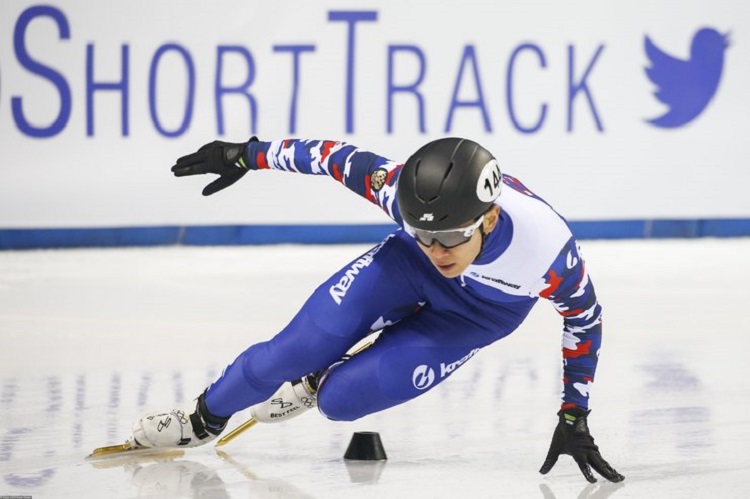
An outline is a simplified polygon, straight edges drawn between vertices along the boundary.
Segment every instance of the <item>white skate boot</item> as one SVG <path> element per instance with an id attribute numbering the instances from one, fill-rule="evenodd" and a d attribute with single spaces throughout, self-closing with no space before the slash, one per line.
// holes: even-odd
<path id="1" fill-rule="evenodd" d="M 255 421 L 266 423 L 274 423 L 289 420 L 317 406 L 317 381 L 314 375 L 308 375 L 299 380 L 284 383 L 274 395 L 266 401 L 251 407 L 250 412 Z"/>
<path id="2" fill-rule="evenodd" d="M 205 444 L 215 439 L 225 429 L 228 418 L 219 418 L 211 415 L 206 408 L 204 400 L 205 394 L 201 394 L 196 404 L 183 407 L 145 413 L 134 422 L 132 430 L 132 441 L 139 447 L 193 447 Z"/>

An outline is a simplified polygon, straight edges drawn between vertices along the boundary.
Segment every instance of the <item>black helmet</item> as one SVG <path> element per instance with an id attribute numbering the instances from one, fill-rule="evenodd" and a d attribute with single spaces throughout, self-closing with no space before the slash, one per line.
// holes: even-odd
<path id="1" fill-rule="evenodd" d="M 458 138 L 442 138 L 424 145 L 407 160 L 399 177 L 397 189 L 397 198 L 401 215 L 406 223 L 415 228 L 433 231 L 457 228 L 463 224 L 475 219 L 488 210 L 500 193 L 502 183 L 499 165 L 491 153 L 477 143 L 470 140 Z"/>

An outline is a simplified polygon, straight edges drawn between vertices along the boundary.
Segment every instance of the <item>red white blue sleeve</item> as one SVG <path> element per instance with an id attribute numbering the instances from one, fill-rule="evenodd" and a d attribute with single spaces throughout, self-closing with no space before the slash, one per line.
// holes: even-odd
<path id="1" fill-rule="evenodd" d="M 288 139 L 269 142 L 251 142 L 246 149 L 244 158 L 250 169 L 269 169 L 316 175 L 327 175 L 340 182 L 348 188 L 378 206 L 392 219 L 398 223 L 402 223 L 396 200 L 396 184 L 403 165 L 344 142 L 321 140 Z"/>
<path id="2" fill-rule="evenodd" d="M 598 302 L 594 288 L 586 270 L 584 261 L 580 255 L 575 239 L 571 237 L 551 266 L 544 277 L 546 287 L 539 293 L 540 297 L 548 299 L 563 318 L 563 335 L 562 344 L 563 366 L 563 381 L 562 408 L 566 409 L 575 406 L 588 409 L 589 392 L 594 379 L 602 336 L 602 308 Z"/>

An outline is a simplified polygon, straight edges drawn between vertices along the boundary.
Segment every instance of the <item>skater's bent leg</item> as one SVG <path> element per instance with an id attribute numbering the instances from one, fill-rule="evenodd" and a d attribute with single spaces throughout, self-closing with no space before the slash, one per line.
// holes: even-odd
<path id="1" fill-rule="evenodd" d="M 414 306 L 423 299 L 409 280 L 414 273 L 415 260 L 406 254 L 410 250 L 401 237 L 389 236 L 385 241 L 343 268 L 318 287 L 289 325 L 271 340 L 251 346 L 235 360 L 209 389 L 206 396 L 206 404 L 212 414 L 225 417 L 245 408 L 267 400 L 284 382 L 296 380 L 310 373 L 325 369 L 337 361 L 358 341 L 370 332 L 373 325 L 392 318 L 388 314 L 400 311 L 396 315 L 405 316 L 414 313 Z"/>
<path id="2" fill-rule="evenodd" d="M 403 327 L 400 324 L 383 334 L 373 346 L 350 359 L 334 367 L 323 376 L 318 393 L 318 406 L 321 413 L 333 420 L 352 421 L 369 414 L 383 410 L 408 401 L 430 390 L 446 379 L 449 375 L 475 355 L 486 342 L 468 336 L 462 341 L 441 342 L 438 338 Z"/>
<path id="3" fill-rule="evenodd" d="M 352 343 L 351 339 L 331 334 L 317 326 L 303 309 L 284 330 L 269 341 L 256 344 L 250 347 L 237 357 L 235 361 L 225 369 L 220 378 L 208 388 L 205 399 L 206 405 L 212 415 L 227 417 L 239 411 L 268 399 L 284 382 L 297 379 L 309 373 L 323 369 L 335 362 L 345 353 Z"/>

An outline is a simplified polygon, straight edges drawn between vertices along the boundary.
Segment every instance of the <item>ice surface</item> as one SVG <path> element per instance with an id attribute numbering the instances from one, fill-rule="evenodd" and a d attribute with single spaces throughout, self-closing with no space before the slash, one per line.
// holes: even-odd
<path id="1" fill-rule="evenodd" d="M 282 425 L 257 425 L 217 452 L 211 445 L 163 456 L 126 457 L 92 462 L 83 459 L 94 447 L 122 442 L 127 436 L 132 419 L 142 410 L 187 401 L 198 395 L 241 350 L 281 329 L 319 282 L 367 248 L 363 246 L 128 249 L 0 252 L 0 495 L 29 495 L 35 498 L 227 497 L 490 498 L 738 498 L 750 495 L 750 321 L 747 317 L 747 287 L 750 282 L 750 239 L 727 240 L 583 242 L 584 255 L 605 311 L 605 337 L 592 400 L 591 429 L 606 458 L 627 478 L 623 484 L 588 484 L 566 455 L 546 477 L 537 472 L 546 454 L 556 419 L 560 386 L 560 320 L 550 305 L 542 301 L 519 331 L 484 350 L 456 372 L 448 382 L 412 402 L 352 423 L 333 423 L 312 412 Z M 353 431 L 379 431 L 389 458 L 386 463 L 346 463 L 342 457 Z M 229 424 L 233 428 L 248 417 L 240 412 Z"/>

